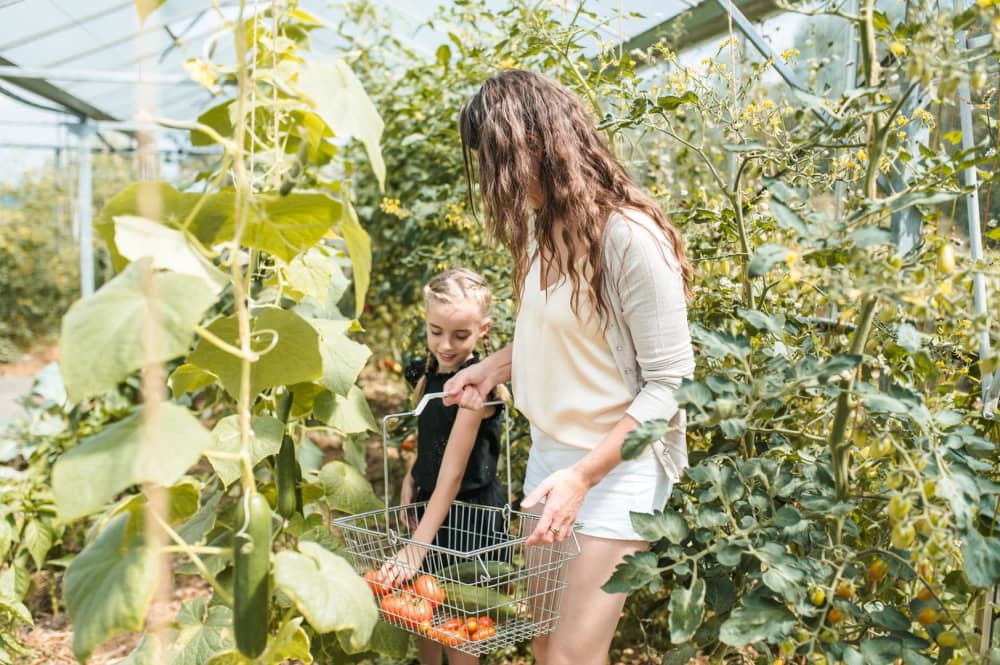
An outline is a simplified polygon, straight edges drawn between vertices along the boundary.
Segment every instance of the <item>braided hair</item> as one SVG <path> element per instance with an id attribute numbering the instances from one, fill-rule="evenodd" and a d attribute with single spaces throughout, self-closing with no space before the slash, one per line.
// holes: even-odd
<path id="1" fill-rule="evenodd" d="M 452 268 L 435 275 L 423 288 L 425 304 L 451 304 L 470 300 L 479 305 L 484 318 L 489 318 L 493 297 L 492 292 L 484 277 L 474 271 L 464 268 Z M 423 372 L 414 389 L 414 400 L 418 401 L 424 396 L 427 376 L 432 371 L 433 355 L 428 351 Z M 505 386 L 499 384 L 494 390 L 494 394 L 503 401 L 509 401 L 510 396 Z M 481 337 L 485 357 L 492 352 L 488 334 Z"/>

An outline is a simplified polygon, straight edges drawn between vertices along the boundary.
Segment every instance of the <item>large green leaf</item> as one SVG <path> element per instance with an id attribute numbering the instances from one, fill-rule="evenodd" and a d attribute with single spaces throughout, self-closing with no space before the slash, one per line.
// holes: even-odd
<path id="1" fill-rule="evenodd" d="M 265 458 L 278 453 L 284 431 L 284 424 L 278 419 L 268 416 L 259 416 L 251 419 L 250 443 L 252 464 L 255 465 Z M 240 449 L 239 415 L 233 415 L 222 419 L 216 425 L 211 434 L 211 450 L 230 453 L 239 453 Z M 228 486 L 240 477 L 241 473 L 239 461 L 209 456 L 209 460 L 224 485 Z"/>
<path id="2" fill-rule="evenodd" d="M 200 200 L 205 199 L 187 228 L 203 244 L 212 246 L 222 226 L 231 223 L 234 212 L 234 191 L 229 189 L 209 194 L 180 192 L 167 183 L 156 181 L 141 181 L 128 186 L 107 202 L 94 221 L 95 228 L 107 244 L 116 271 L 122 271 L 128 260 L 119 253 L 115 240 L 116 234 L 114 216 L 128 215 L 153 218 L 169 227 L 179 230 Z"/>
<path id="3" fill-rule="evenodd" d="M 220 270 L 201 254 L 195 250 L 182 232 L 141 216 L 129 215 L 114 216 L 115 243 L 121 255 L 131 261 L 147 256 L 152 258 L 154 267 L 196 277 L 204 281 L 207 288 L 217 295 L 229 281 L 228 276 Z"/>
<path id="4" fill-rule="evenodd" d="M 670 638 L 672 643 L 681 644 L 690 640 L 701 623 L 705 612 L 705 599 L 706 585 L 704 579 L 696 579 L 690 589 L 682 587 L 675 587 L 670 593 L 669 612 Z"/>
<path id="5" fill-rule="evenodd" d="M 665 538 L 671 542 L 677 544 L 681 543 L 688 535 L 688 528 L 681 515 L 669 508 L 661 512 L 659 511 L 649 514 L 630 512 L 630 516 L 633 526 L 642 538 L 652 542 Z"/>
<path id="6" fill-rule="evenodd" d="M 369 348 L 348 338 L 344 333 L 348 322 L 314 319 L 310 323 L 318 330 L 320 338 L 320 351 L 323 361 L 323 376 L 319 382 L 331 391 L 340 395 L 347 396 L 353 387 L 356 380 L 371 354 Z"/>
<path id="7" fill-rule="evenodd" d="M 360 317 L 363 311 L 367 291 L 369 286 L 372 261 L 371 239 L 369 235 L 360 224 L 354 207 L 348 203 L 346 213 L 342 218 L 342 223 L 340 228 L 352 262 L 352 268 L 355 291 L 355 317 Z"/>
<path id="8" fill-rule="evenodd" d="M 975 530 L 970 528 L 963 536 L 961 548 L 966 576 L 971 584 L 977 587 L 986 588 L 997 584 L 1000 579 L 1000 538 L 993 536 L 984 537 Z"/>
<path id="9" fill-rule="evenodd" d="M 138 369 L 148 362 L 162 362 L 186 353 L 193 337 L 193 328 L 216 298 L 199 278 L 174 273 L 152 272 L 151 259 L 142 259 L 132 264 L 93 295 L 73 304 L 63 318 L 60 342 L 61 355 L 59 364 L 69 401 L 74 403 L 113 388 L 130 373 Z M 156 342 L 152 349 L 144 349 L 142 330 L 145 321 L 154 321 Z M 144 293 L 143 284 L 144 279 L 150 279 L 149 288 Z"/>
<path id="10" fill-rule="evenodd" d="M 103 531 L 69 565 L 64 580 L 64 592 L 68 611 L 73 623 L 73 653 L 79 661 L 85 662 L 94 649 L 117 633 L 141 629 L 156 586 L 156 552 L 146 545 L 141 534 L 129 538 L 129 514 L 123 514 L 111 521 Z"/>
<path id="11" fill-rule="evenodd" d="M 658 555 L 654 552 L 642 551 L 634 554 L 625 556 L 623 562 L 618 564 L 610 579 L 602 586 L 603 590 L 609 593 L 629 593 L 648 585 L 651 591 L 656 592 L 662 587 L 661 573 L 666 569 L 659 567 Z"/>
<path id="12" fill-rule="evenodd" d="M 360 82 L 346 63 L 339 59 L 326 60 L 312 59 L 304 64 L 299 74 L 298 82 L 301 92 L 311 99 L 318 114 L 337 135 L 343 137 L 349 136 L 359 139 L 363 143 L 380 187 L 384 189 L 385 167 L 381 152 L 380 144 L 384 123 Z"/>
<path id="13" fill-rule="evenodd" d="M 378 431 L 373 415 L 361 389 L 353 385 L 346 396 L 336 395 L 328 391 L 321 392 L 315 399 L 313 409 L 315 417 L 325 422 L 342 433 L 347 434 L 354 434 L 366 431 Z"/>
<path id="14" fill-rule="evenodd" d="M 173 485 L 198 459 L 211 442 L 210 434 L 191 413 L 176 404 L 166 402 L 159 405 L 158 428 L 154 433 L 143 424 L 143 408 L 87 438 L 60 458 L 53 467 L 53 492 L 60 519 L 67 521 L 86 515 L 101 507 L 122 490 L 134 484 L 152 482 L 164 486 Z"/>
<path id="15" fill-rule="evenodd" d="M 313 662 L 309 637 L 301 626 L 302 618 L 297 617 L 285 623 L 275 636 L 269 639 L 265 651 L 255 659 L 248 658 L 235 649 L 217 654 L 207 661 L 206 665 L 233 665 L 276 664 L 290 662 L 308 665 Z"/>
<path id="16" fill-rule="evenodd" d="M 312 247 L 322 239 L 335 223 L 344 218 L 343 204 L 325 194 L 313 193 L 297 193 L 287 196 L 281 196 L 277 194 L 260 194 L 256 196 L 241 240 L 244 245 L 270 253 L 287 262 Z M 219 235 L 226 234 L 228 229 L 223 229 Z"/>
<path id="17" fill-rule="evenodd" d="M 306 541 L 298 543 L 299 553 L 286 550 L 278 553 L 274 562 L 275 586 L 291 599 L 313 628 L 320 633 L 335 631 L 350 631 L 349 642 L 353 648 L 361 649 L 369 640 L 377 618 L 377 608 L 369 587 L 363 579 L 357 575 L 347 561 L 315 543 Z"/>
<path id="18" fill-rule="evenodd" d="M 723 643 L 736 647 L 741 647 L 762 641 L 774 642 L 789 634 L 795 624 L 795 619 L 782 607 L 771 605 L 759 605 L 751 608 L 741 607 L 736 609 L 720 628 L 720 639 Z"/>
<path id="19" fill-rule="evenodd" d="M 307 296 L 311 297 L 321 303 L 337 302 L 346 290 L 348 282 L 336 256 L 332 256 L 332 250 L 322 246 L 316 246 L 297 256 L 286 266 L 282 268 L 285 294 L 297 301 Z"/>
<path id="20" fill-rule="evenodd" d="M 621 447 L 622 458 L 627 460 L 638 458 L 652 443 L 661 439 L 671 429 L 668 419 L 655 419 L 643 423 L 628 433 Z"/>
<path id="21" fill-rule="evenodd" d="M 192 479 L 184 479 L 169 488 L 165 488 L 164 495 L 166 513 L 166 521 L 171 525 L 177 525 L 189 519 L 199 511 L 200 495 L 200 485 Z M 121 500 L 109 513 L 106 521 L 122 513 L 128 512 L 133 517 L 129 527 L 137 530 L 144 528 L 145 511 L 149 505 L 148 498 L 145 493 L 131 494 L 125 499 Z"/>
<path id="22" fill-rule="evenodd" d="M 330 462 L 321 469 L 319 475 L 319 481 L 327 501 L 332 509 L 350 514 L 354 514 L 378 509 L 384 506 L 383 502 L 375 495 L 369 482 L 363 475 L 350 465 L 338 460 Z"/>
<path id="23" fill-rule="evenodd" d="M 214 656 L 234 648 L 235 644 L 233 632 L 233 614 L 230 607 L 223 605 L 208 605 L 208 598 L 197 598 L 184 603 L 175 618 L 175 629 L 168 634 L 169 646 L 165 662 L 171 665 L 203 665 Z"/>
<path id="24" fill-rule="evenodd" d="M 403 659 L 408 652 L 410 637 L 409 633 L 391 624 L 382 621 L 377 622 L 369 640 L 360 651 L 352 644 L 350 631 L 341 632 L 337 634 L 341 648 L 348 654 L 372 652 L 396 659 Z"/>
<path id="25" fill-rule="evenodd" d="M 27 551 L 38 569 L 43 567 L 46 556 L 54 542 L 55 534 L 49 524 L 36 516 L 26 522 L 21 538 L 21 547 Z"/>
<path id="26" fill-rule="evenodd" d="M 293 312 L 274 307 L 266 307 L 251 319 L 252 349 L 265 352 L 251 366 L 251 397 L 258 395 L 263 389 L 281 385 L 289 385 L 321 378 L 323 369 L 319 347 L 319 335 L 310 324 Z M 226 391 L 235 398 L 239 395 L 241 362 L 239 358 L 219 348 L 205 339 L 199 339 L 194 351 L 188 357 L 189 362 L 217 375 Z M 238 325 L 235 315 L 214 321 L 208 328 L 211 333 L 238 348 Z"/>
<path id="27" fill-rule="evenodd" d="M 767 273 L 775 264 L 786 260 L 790 254 L 790 250 L 783 246 L 775 244 L 764 244 L 758 248 L 749 265 L 749 273 L 751 277 L 758 277 Z"/>
<path id="28" fill-rule="evenodd" d="M 218 378 L 214 374 L 192 364 L 185 363 L 177 367 L 169 376 L 168 381 L 174 399 L 184 394 L 194 392 L 213 384 Z"/>

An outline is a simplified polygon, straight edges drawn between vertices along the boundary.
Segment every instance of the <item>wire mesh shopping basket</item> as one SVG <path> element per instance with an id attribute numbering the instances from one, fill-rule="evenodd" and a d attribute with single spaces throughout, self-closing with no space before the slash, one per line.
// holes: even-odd
<path id="1" fill-rule="evenodd" d="M 384 416 L 382 424 L 386 508 L 334 519 L 333 523 L 342 530 L 355 571 L 365 576 L 380 602 L 380 616 L 383 621 L 475 656 L 482 655 L 551 632 L 558 621 L 568 562 L 581 551 L 575 533 L 562 542 L 529 547 L 525 543 L 537 524 L 538 516 L 512 510 L 509 432 L 509 414 L 503 409 L 507 483 L 507 504 L 501 508 L 454 501 L 433 544 L 414 541 L 412 535 L 428 502 L 389 507 L 388 422 L 420 414 L 430 400 L 444 397 L 444 393 L 426 394 L 413 410 Z M 392 589 L 381 583 L 375 572 L 407 544 L 426 552 L 420 569 L 409 568 L 412 575 L 401 589 Z M 483 406 L 501 405 L 498 400 Z"/>

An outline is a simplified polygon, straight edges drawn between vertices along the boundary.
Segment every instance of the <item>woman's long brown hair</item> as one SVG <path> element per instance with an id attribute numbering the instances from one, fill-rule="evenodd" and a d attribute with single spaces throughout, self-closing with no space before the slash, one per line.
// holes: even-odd
<path id="1" fill-rule="evenodd" d="M 685 291 L 689 295 L 692 267 L 685 255 L 681 237 L 649 196 L 636 186 L 622 165 L 614 158 L 605 139 L 576 95 L 559 83 L 541 75 L 523 70 L 506 70 L 485 82 L 463 107 L 460 114 L 460 129 L 467 180 L 472 194 L 472 152 L 477 153 L 480 189 L 488 232 L 510 249 L 514 261 L 513 276 L 516 293 L 521 294 L 531 260 L 528 192 L 533 179 L 539 177 L 542 196 L 541 208 L 534 212 L 534 239 L 541 254 L 567 272 L 573 288 L 572 308 L 578 316 L 582 288 L 605 322 L 610 308 L 603 290 L 602 238 L 610 213 L 637 210 L 647 215 L 664 231 L 680 268 Z M 562 219 L 562 238 L 564 247 L 574 248 L 573 257 L 563 257 L 555 238 L 555 222 Z M 583 268 L 571 260 L 582 250 L 588 264 Z"/>

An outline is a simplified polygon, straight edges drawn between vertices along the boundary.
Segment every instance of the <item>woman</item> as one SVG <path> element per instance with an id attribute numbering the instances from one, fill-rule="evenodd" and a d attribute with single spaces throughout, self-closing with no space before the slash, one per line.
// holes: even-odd
<path id="1" fill-rule="evenodd" d="M 477 160 L 487 230 L 511 250 L 518 312 L 513 343 L 459 373 L 445 384 L 446 402 L 477 410 L 491 389 L 510 378 L 516 407 L 529 419 L 532 440 L 521 508 L 541 515 L 527 544 L 549 544 L 565 540 L 577 522 L 581 553 L 569 564 L 559 623 L 553 632 L 534 641 L 535 658 L 544 665 L 604 663 L 626 596 L 606 593 L 601 588 L 625 556 L 649 547 L 632 526 L 629 513 L 661 509 L 687 461 L 683 419 L 672 392 L 695 368 L 685 314 L 690 270 L 679 235 L 648 196 L 642 193 L 615 159 L 576 95 L 556 82 L 528 71 L 508 70 L 485 82 L 461 110 L 460 123 L 467 177 L 471 182 L 472 158 Z M 637 460 L 623 461 L 619 450 L 628 432 L 651 419 L 670 419 L 674 429 Z"/>

